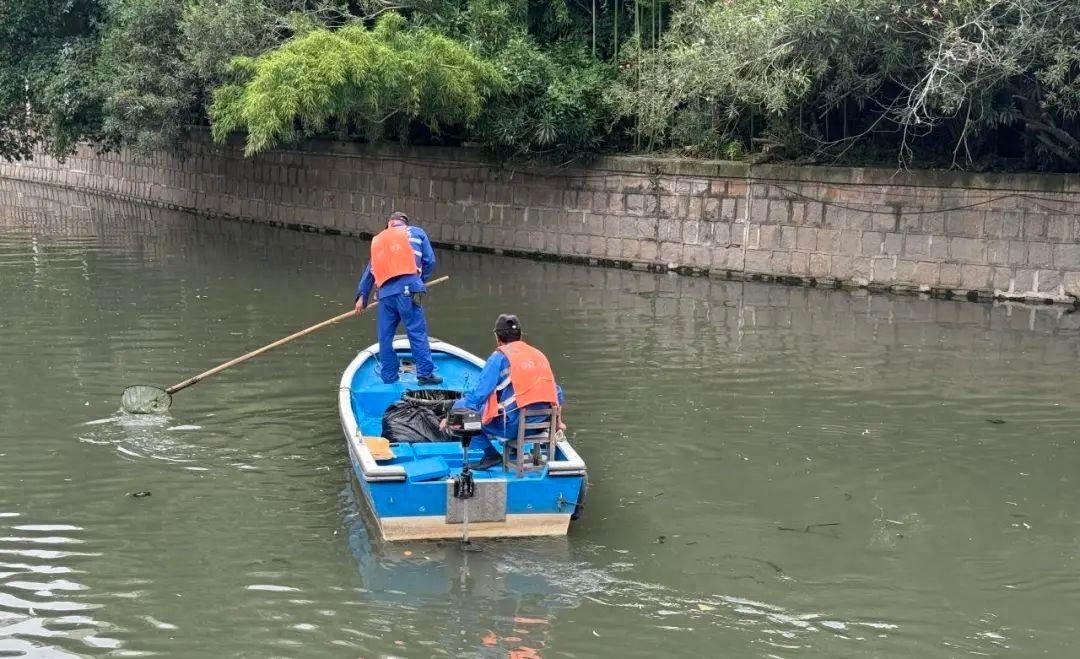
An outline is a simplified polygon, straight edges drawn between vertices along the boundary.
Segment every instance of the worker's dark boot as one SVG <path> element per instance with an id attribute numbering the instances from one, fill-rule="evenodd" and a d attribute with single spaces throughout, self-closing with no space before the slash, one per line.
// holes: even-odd
<path id="1" fill-rule="evenodd" d="M 432 374 L 428 376 L 417 376 L 417 380 L 418 384 L 423 385 L 435 385 L 440 384 L 444 381 L 439 375 Z"/>

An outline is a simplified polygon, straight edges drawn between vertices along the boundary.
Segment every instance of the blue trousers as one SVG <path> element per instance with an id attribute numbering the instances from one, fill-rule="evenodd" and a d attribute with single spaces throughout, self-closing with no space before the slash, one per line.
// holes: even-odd
<path id="1" fill-rule="evenodd" d="M 434 370 L 426 322 L 422 307 L 414 302 L 412 296 L 400 294 L 380 297 L 377 309 L 377 328 L 380 352 L 379 356 L 382 380 L 386 383 L 397 381 L 399 377 L 399 360 L 393 348 L 393 340 L 399 323 L 404 325 L 416 366 L 416 375 L 425 377 L 432 375 Z"/>
<path id="2" fill-rule="evenodd" d="M 500 456 L 503 454 L 494 446 L 492 439 L 498 436 L 486 433 L 482 433 L 473 437 L 470 443 L 470 449 L 478 449 L 482 450 L 485 457 L 494 456 Z M 511 450 L 512 443 L 508 442 L 503 444 L 503 451 Z M 510 455 L 516 457 L 516 451 Z"/>
<path id="3" fill-rule="evenodd" d="M 519 411 L 513 410 L 506 417 L 500 416 L 491 421 L 483 426 L 482 433 L 473 437 L 470 444 L 470 449 L 481 449 L 485 456 L 501 455 L 492 442 L 493 438 L 513 439 L 517 436 L 518 419 Z M 536 417 L 533 417 L 532 419 L 540 420 Z"/>
<path id="4" fill-rule="evenodd" d="M 488 456 L 501 455 L 494 446 L 489 435 L 485 434 L 480 434 L 472 437 L 470 444 L 470 449 L 482 449 L 484 456 Z"/>

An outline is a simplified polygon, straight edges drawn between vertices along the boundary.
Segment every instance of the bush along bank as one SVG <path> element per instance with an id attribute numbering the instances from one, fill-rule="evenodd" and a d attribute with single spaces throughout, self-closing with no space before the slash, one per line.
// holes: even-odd
<path id="1" fill-rule="evenodd" d="M 969 170 L 1080 171 L 1080 4 L 1066 0 L 849 0 L 687 0 L 683 2 L 608 0 L 434 0 L 391 11 L 373 0 L 71 0 L 13 4 L 0 23 L 0 157 L 27 158 L 38 148 L 60 157 L 84 141 L 101 148 L 179 149 L 194 125 L 211 126 L 218 140 L 242 134 L 248 156 L 276 146 L 291 146 L 317 136 L 414 144 L 481 144 L 491 157 L 562 164 L 604 153 L 665 153 L 693 157 L 827 164 L 876 163 L 912 168 L 947 167 Z"/>

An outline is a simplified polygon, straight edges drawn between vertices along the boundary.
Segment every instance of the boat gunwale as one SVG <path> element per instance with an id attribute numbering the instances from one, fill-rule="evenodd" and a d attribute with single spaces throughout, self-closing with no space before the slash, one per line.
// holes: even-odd
<path id="1" fill-rule="evenodd" d="M 369 481 L 404 481 L 406 477 L 405 467 L 399 465 L 378 465 L 367 446 L 362 441 L 363 437 L 352 408 L 352 382 L 358 369 L 369 359 L 377 355 L 379 347 L 377 343 L 359 352 L 342 374 L 339 386 L 339 414 L 343 430 L 352 452 L 358 460 L 365 480 Z M 430 349 L 458 357 L 482 368 L 484 362 L 474 355 L 453 345 L 432 337 Z M 407 337 L 397 335 L 393 342 L 393 349 L 410 349 Z"/>

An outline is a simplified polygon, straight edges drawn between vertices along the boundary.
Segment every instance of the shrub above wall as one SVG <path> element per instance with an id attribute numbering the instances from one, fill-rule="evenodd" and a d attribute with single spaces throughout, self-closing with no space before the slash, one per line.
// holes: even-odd
<path id="1" fill-rule="evenodd" d="M 0 24 L 0 158 L 27 157 L 36 147 L 61 156 L 83 141 L 105 148 L 181 149 L 190 125 L 213 125 L 218 135 L 246 130 L 250 152 L 315 136 L 425 144 L 481 144 L 493 157 L 554 163 L 582 162 L 598 153 L 671 153 L 682 156 L 828 164 L 878 163 L 891 167 L 1080 172 L 1080 4 L 1071 0 L 845 0 L 732 0 L 551 2 L 529 3 L 522 0 L 431 0 L 390 12 L 374 0 L 74 0 L 67 2 L 16 2 Z"/>

